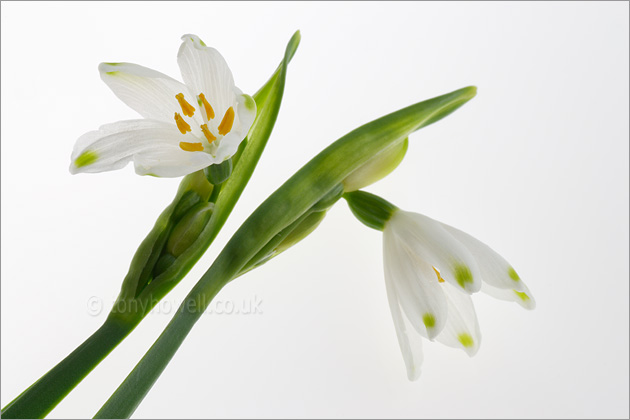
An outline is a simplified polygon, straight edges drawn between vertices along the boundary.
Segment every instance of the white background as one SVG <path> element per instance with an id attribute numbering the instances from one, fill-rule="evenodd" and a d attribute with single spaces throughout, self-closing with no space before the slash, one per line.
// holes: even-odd
<path id="1" fill-rule="evenodd" d="M 468 232 L 491 245 L 514 265 L 537 299 L 538 308 L 532 312 L 481 295 L 475 298 L 484 344 L 475 358 L 431 342 L 427 344 L 421 380 L 408 383 L 387 302 L 382 272 L 381 234 L 356 222 L 343 201 L 335 206 L 319 229 L 297 247 L 225 288 L 217 298 L 238 305 L 260 298 L 262 315 L 204 315 L 136 413 L 135 417 L 628 417 L 628 3 L 209 3 L 2 3 L 2 266 L 1 401 L 5 405 L 88 337 L 106 317 L 89 315 L 87 301 L 93 295 L 107 304 L 114 300 L 135 249 L 174 194 L 179 180 L 135 176 L 131 166 L 114 173 L 70 176 L 67 167 L 75 138 L 101 124 L 136 117 L 99 79 L 97 67 L 100 61 L 126 61 L 142 64 L 179 78 L 176 56 L 180 35 L 193 32 L 225 55 L 240 89 L 253 94 L 274 70 L 293 31 L 301 28 L 302 42 L 289 70 L 285 97 L 275 131 L 248 188 L 213 247 L 165 301 L 161 313 L 152 314 L 53 412 L 50 417 L 92 416 L 142 356 L 171 318 L 170 307 L 178 304 L 242 222 L 260 202 L 321 149 L 355 127 L 404 106 L 472 84 L 479 87 L 478 97 L 448 118 L 411 136 L 408 155 L 397 171 L 369 189 L 403 208 L 423 213 Z"/>

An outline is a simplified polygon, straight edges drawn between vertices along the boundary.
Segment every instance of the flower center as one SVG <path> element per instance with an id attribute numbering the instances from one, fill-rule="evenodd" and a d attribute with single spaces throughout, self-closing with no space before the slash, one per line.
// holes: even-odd
<path id="1" fill-rule="evenodd" d="M 197 98 L 200 110 L 203 109 L 202 116 L 206 123 L 200 125 L 200 129 L 206 140 L 211 144 L 218 139 L 208 126 L 208 123 L 215 118 L 215 112 L 203 93 L 200 93 Z M 219 125 L 215 127 L 219 136 L 225 136 L 232 130 L 235 117 L 235 112 L 233 107 L 229 107 L 225 113 Z M 181 108 L 183 115 L 189 118 L 193 116 L 196 110 L 184 97 L 184 93 L 178 93 L 175 97 Z M 190 124 L 178 112 L 174 112 L 174 117 L 177 127 L 182 134 L 192 131 Z M 191 152 L 204 151 L 204 147 L 201 141 L 195 142 L 185 142 L 183 141 L 178 144 L 182 150 Z"/>

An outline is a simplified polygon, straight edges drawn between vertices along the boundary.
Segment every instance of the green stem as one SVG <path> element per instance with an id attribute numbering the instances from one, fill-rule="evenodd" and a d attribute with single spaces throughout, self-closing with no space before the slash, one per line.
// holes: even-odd
<path id="1" fill-rule="evenodd" d="M 2 418 L 43 418 L 86 376 L 134 329 L 137 324 L 124 323 L 110 316 L 100 328 L 69 355 L 16 398 L 1 411 Z"/>
<path id="2" fill-rule="evenodd" d="M 222 287 L 242 272 L 267 244 L 310 211 L 326 198 L 338 199 L 339 185 L 352 173 L 381 151 L 406 137 L 411 133 L 448 115 L 476 95 L 476 88 L 468 87 L 408 107 L 366 124 L 343 137 L 323 151 L 304 166 L 261 204 L 240 227 L 211 266 L 192 289 L 169 324 L 136 366 L 97 414 L 94 418 L 128 418 L 135 410 L 157 380 L 199 318 Z"/>
<path id="3" fill-rule="evenodd" d="M 224 184 L 225 183 L 221 183 L 223 184 L 215 185 L 210 196 L 207 202 L 216 203 L 217 200 Z"/>
<path id="4" fill-rule="evenodd" d="M 2 417 L 18 417 L 41 418 L 51 411 L 75 386 L 129 334 L 159 300 L 175 287 L 211 244 L 230 214 L 252 174 L 270 136 L 278 115 L 283 94 L 287 67 L 301 41 L 299 31 L 293 35 L 286 48 L 284 57 L 278 68 L 267 82 L 254 96 L 258 108 L 257 115 L 247 138 L 241 145 L 238 153 L 231 158 L 235 170 L 227 180 L 214 188 L 208 198 L 195 173 L 184 178 L 173 204 L 164 211 L 134 256 L 117 302 L 125 303 L 130 310 L 126 312 L 111 312 L 110 317 L 119 321 L 107 321 L 101 328 L 70 355 L 6 406 L 2 412 Z M 155 267 L 160 264 L 160 256 L 169 257 L 161 252 L 171 232 L 173 220 L 179 220 L 201 198 L 217 204 L 213 215 L 198 239 L 183 255 L 162 261 L 163 265 L 156 273 Z M 202 173 L 204 183 L 208 183 Z"/>
<path id="5" fill-rule="evenodd" d="M 203 309 L 197 307 L 201 305 L 205 310 L 204 300 L 211 301 L 225 284 L 217 282 L 203 290 L 203 299 L 187 298 L 169 324 L 167 328 L 153 345 L 145 356 L 136 366 L 133 371 L 104 405 L 96 414 L 94 418 L 108 418 L 117 419 L 128 418 L 134 412 L 173 357 L 196 322 L 203 313 Z M 199 296 L 200 288 L 198 284 L 188 296 Z M 133 383 L 138 377 L 143 379 L 137 380 L 138 386 Z"/>

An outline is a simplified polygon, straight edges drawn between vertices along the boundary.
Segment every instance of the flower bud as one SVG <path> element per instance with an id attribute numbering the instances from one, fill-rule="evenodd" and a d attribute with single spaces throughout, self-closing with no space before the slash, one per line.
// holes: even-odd
<path id="1" fill-rule="evenodd" d="M 351 192 L 361 189 L 378 181 L 386 176 L 394 170 L 402 161 L 406 153 L 408 146 L 408 138 L 405 139 L 384 150 L 375 156 L 366 163 L 358 168 L 347 177 L 343 182 L 345 192 Z"/>
<path id="2" fill-rule="evenodd" d="M 204 173 L 208 181 L 215 186 L 221 184 L 227 180 L 230 176 L 233 168 L 232 159 L 228 159 L 219 164 L 214 164 L 209 166 L 204 169 Z"/>
<path id="3" fill-rule="evenodd" d="M 174 227 L 168 239 L 166 250 L 175 257 L 179 257 L 183 253 L 195 242 L 205 227 L 211 215 L 214 208 L 214 203 L 209 203 L 206 202 L 197 204 L 190 209 Z"/>

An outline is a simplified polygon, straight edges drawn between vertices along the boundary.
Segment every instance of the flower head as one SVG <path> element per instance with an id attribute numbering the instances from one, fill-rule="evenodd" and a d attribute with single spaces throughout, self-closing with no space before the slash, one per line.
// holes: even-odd
<path id="1" fill-rule="evenodd" d="M 167 177 L 176 177 L 188 174 L 228 159 L 237 151 L 240 143 L 246 136 L 256 116 L 256 106 L 254 100 L 236 87 L 230 70 L 225 60 L 218 51 L 206 46 L 196 35 L 184 35 L 178 54 L 178 61 L 184 84 L 154 70 L 131 63 L 101 63 L 99 69 L 102 79 L 122 101 L 140 114 L 144 119 L 122 121 L 104 125 L 97 130 L 86 133 L 77 140 L 72 154 L 70 169 L 71 173 L 108 171 L 122 168 L 133 160 L 137 174 Z"/>
<path id="2" fill-rule="evenodd" d="M 508 262 L 486 245 L 466 233 L 422 215 L 396 209 L 384 224 L 383 237 L 384 268 L 388 298 L 399 342 L 410 381 L 419 377 L 422 360 L 421 337 L 437 341 L 448 346 L 462 349 L 471 356 L 475 355 L 480 345 L 481 335 L 473 303 L 470 294 L 480 290 L 499 299 L 513 301 L 528 309 L 536 307 L 532 295 Z"/>

